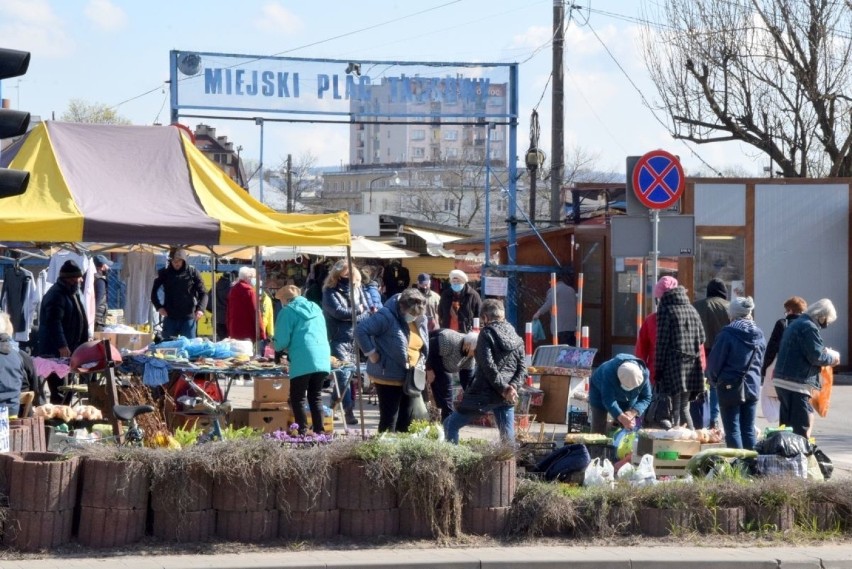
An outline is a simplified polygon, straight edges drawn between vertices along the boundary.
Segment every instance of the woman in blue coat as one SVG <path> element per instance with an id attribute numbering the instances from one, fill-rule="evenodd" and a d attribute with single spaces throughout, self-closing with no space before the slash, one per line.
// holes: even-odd
<path id="1" fill-rule="evenodd" d="M 636 417 L 640 417 L 650 404 L 652 397 L 648 367 L 642 359 L 629 354 L 619 354 L 596 369 L 590 380 L 589 403 L 591 414 L 591 429 L 593 433 L 607 434 L 607 415 L 611 416 L 626 429 L 634 429 Z"/>
<path id="2" fill-rule="evenodd" d="M 732 322 L 720 331 L 708 358 L 706 375 L 717 390 L 720 408 L 720 414 L 725 433 L 726 445 L 731 448 L 752 450 L 756 442 L 755 417 L 761 382 L 761 373 L 766 347 L 765 336 L 752 319 L 754 304 L 752 297 L 738 297 L 729 302 L 728 312 Z"/>
<path id="3" fill-rule="evenodd" d="M 356 337 L 358 345 L 368 358 L 367 371 L 372 384 L 376 386 L 380 415 L 378 432 L 392 431 L 407 432 L 418 399 L 423 394 L 407 395 L 403 388 L 408 369 L 425 363 L 428 352 L 428 336 L 425 314 L 425 298 L 415 289 L 409 288 L 390 298 L 377 313 L 359 322 L 356 328 Z"/>
<path id="4" fill-rule="evenodd" d="M 290 363 L 290 402 L 296 422 L 299 426 L 299 432 L 303 434 L 308 430 L 304 405 L 306 396 L 310 410 L 314 433 L 323 433 L 322 390 L 323 382 L 330 372 L 330 351 L 325 320 L 321 309 L 314 303 L 301 296 L 298 288 L 292 285 L 288 285 L 279 289 L 276 296 L 282 303 L 282 308 L 278 315 L 275 328 L 274 341 L 276 351 L 287 350 Z"/>

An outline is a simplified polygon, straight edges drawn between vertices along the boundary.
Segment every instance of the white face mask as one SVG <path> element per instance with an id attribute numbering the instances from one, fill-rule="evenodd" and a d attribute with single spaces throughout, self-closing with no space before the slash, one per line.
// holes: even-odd
<path id="1" fill-rule="evenodd" d="M 257 283 L 257 279 L 256 278 L 252 278 L 251 280 L 250 278 L 250 284 L 253 286 L 251 287 L 256 287 Z"/>
<path id="2" fill-rule="evenodd" d="M 411 323 L 415 321 L 417 317 L 409 313 L 404 314 L 404 318 L 407 323 Z"/>

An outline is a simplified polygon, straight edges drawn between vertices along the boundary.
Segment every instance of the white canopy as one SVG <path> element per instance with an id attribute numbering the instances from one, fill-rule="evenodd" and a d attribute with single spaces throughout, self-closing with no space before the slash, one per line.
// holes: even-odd
<path id="1" fill-rule="evenodd" d="M 354 236 L 352 240 L 352 258 L 374 258 L 385 259 L 419 257 L 418 253 L 401 249 L 390 245 L 365 238 Z M 262 247 L 262 259 L 270 261 L 279 261 L 292 259 L 301 254 L 318 255 L 333 257 L 345 257 L 346 253 L 345 247 L 325 246 L 316 247 L 310 246 L 281 246 L 277 247 Z"/>

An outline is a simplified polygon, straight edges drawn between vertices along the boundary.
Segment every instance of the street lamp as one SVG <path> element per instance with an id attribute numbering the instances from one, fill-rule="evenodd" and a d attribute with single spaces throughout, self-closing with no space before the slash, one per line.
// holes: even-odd
<path id="1" fill-rule="evenodd" d="M 535 222 L 536 208 L 536 182 L 538 169 L 543 166 L 546 157 L 544 152 L 532 144 L 525 156 L 525 163 L 530 175 L 530 196 L 529 215 L 530 223 L 534 226 Z"/>
<path id="2" fill-rule="evenodd" d="M 383 175 L 370 180 L 369 185 L 369 213 L 373 213 L 373 186 L 374 182 L 385 179 L 392 178 L 395 185 L 399 185 L 400 183 L 399 175 L 398 171 L 394 171 L 393 174 Z"/>

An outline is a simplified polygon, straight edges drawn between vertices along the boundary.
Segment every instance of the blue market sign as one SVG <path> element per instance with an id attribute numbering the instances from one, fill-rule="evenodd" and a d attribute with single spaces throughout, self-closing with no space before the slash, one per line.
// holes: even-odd
<path id="1" fill-rule="evenodd" d="M 651 209 L 667 209 L 680 199 L 685 187 L 685 174 L 678 158 L 670 153 L 663 150 L 654 150 L 643 155 L 636 164 L 633 170 L 632 179 L 634 192 L 637 198 L 642 204 Z"/>

